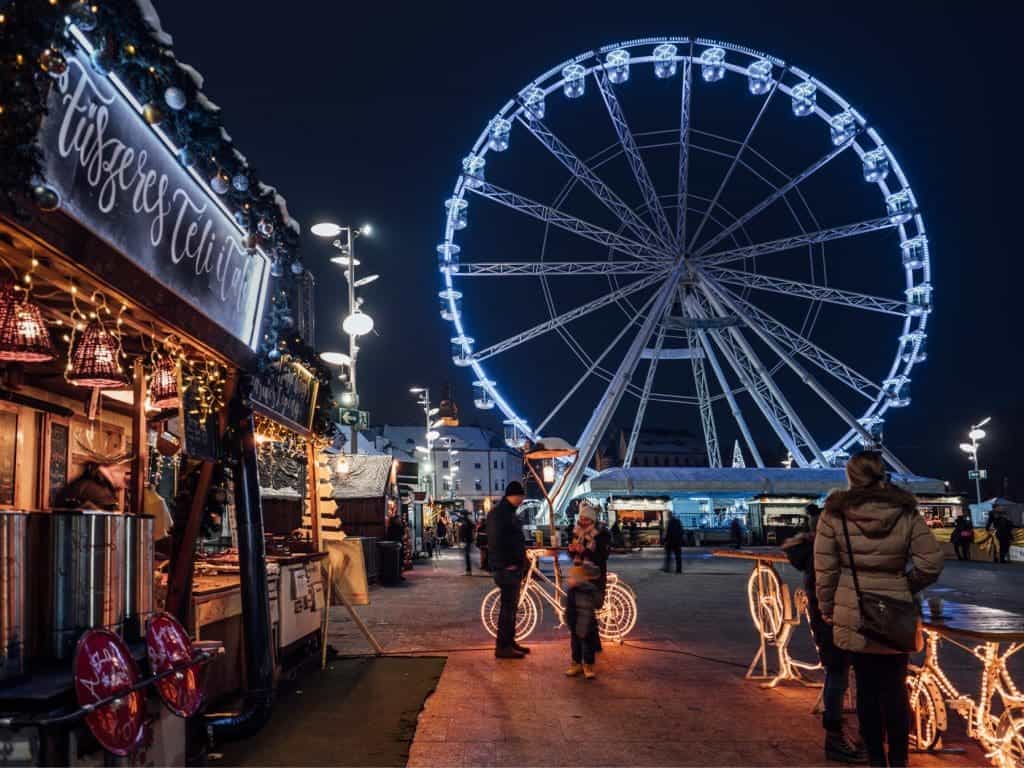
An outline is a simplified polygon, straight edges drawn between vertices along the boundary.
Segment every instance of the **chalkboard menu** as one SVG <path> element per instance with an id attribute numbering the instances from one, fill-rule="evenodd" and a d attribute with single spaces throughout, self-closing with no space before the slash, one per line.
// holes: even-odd
<path id="1" fill-rule="evenodd" d="M 218 423 L 216 415 L 210 415 L 204 420 L 197 412 L 198 408 L 192 388 L 187 388 L 182 397 L 182 422 L 183 454 L 191 458 L 212 461 L 219 460 L 219 436 Z"/>
<path id="2" fill-rule="evenodd" d="M 307 432 L 311 429 L 319 382 L 305 367 L 295 362 L 279 362 L 267 368 L 254 378 L 251 399 L 257 409 L 269 417 L 300 432 Z"/>
<path id="3" fill-rule="evenodd" d="M 48 483 L 48 507 L 55 507 L 60 494 L 68 482 L 70 448 L 70 429 L 68 425 L 51 421 L 49 433 L 49 446 L 47 471 Z"/>

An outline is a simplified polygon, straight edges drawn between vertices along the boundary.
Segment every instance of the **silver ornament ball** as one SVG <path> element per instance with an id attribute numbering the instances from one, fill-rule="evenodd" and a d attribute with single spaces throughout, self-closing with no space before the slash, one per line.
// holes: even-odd
<path id="1" fill-rule="evenodd" d="M 176 111 L 183 109 L 186 104 L 186 96 L 183 90 L 175 86 L 171 86 L 166 89 L 164 93 L 164 100 L 168 107 Z"/>

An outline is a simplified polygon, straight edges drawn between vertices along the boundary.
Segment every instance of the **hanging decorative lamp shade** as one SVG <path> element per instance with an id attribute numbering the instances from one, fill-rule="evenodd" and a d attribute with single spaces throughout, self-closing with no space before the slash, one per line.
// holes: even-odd
<path id="1" fill-rule="evenodd" d="M 54 358 L 51 339 L 42 317 L 39 307 L 26 298 L 19 300 L 12 286 L 6 285 L 0 291 L 0 360 L 15 362 L 44 362 Z"/>
<path id="2" fill-rule="evenodd" d="M 96 319 L 88 324 L 71 353 L 67 378 L 73 385 L 103 389 L 118 389 L 127 385 L 128 379 L 119 361 L 119 345 L 116 337 L 111 333 Z"/>
<path id="3" fill-rule="evenodd" d="M 149 397 L 153 407 L 160 410 L 173 408 L 177 408 L 181 403 L 178 386 L 177 366 L 175 360 L 170 357 L 160 357 L 154 367 L 151 377 L 149 389 Z"/>

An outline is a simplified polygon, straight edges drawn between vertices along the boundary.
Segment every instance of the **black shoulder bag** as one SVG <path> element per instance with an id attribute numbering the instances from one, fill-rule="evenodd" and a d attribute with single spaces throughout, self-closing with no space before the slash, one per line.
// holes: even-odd
<path id="1" fill-rule="evenodd" d="M 843 530 L 850 561 L 850 566 L 861 617 L 857 631 L 872 640 L 900 652 L 911 653 L 920 650 L 920 638 L 919 615 L 917 605 L 912 601 L 906 601 L 879 594 L 862 592 L 860 588 L 846 515 L 841 513 Z"/>

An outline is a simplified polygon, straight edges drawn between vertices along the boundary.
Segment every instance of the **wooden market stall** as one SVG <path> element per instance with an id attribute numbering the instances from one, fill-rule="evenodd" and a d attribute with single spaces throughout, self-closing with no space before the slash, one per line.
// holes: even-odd
<path id="1" fill-rule="evenodd" d="M 315 554 L 266 554 L 254 408 L 273 407 L 277 383 L 307 377 L 304 408 L 313 414 L 323 373 L 299 360 L 314 357 L 294 332 L 287 282 L 304 271 L 291 252 L 298 234 L 279 195 L 261 183 L 221 127 L 219 109 L 200 92 L 201 77 L 178 63 L 152 9 L 127 0 L 96 5 L 56 0 L 5 8 L 5 43 L 17 44 L 24 98 L 4 104 L 7 178 L 0 207 L 0 596 L 0 717 L 5 739 L 27 764 L 106 760 L 99 747 L 142 763 L 183 764 L 188 753 L 205 746 L 207 732 L 223 739 L 248 732 L 264 723 L 271 705 L 277 658 L 272 623 L 298 600 L 316 609 Z M 192 658 L 210 658 L 182 647 L 184 666 L 160 670 L 169 652 L 152 653 L 158 618 L 162 630 L 184 624 L 196 640 L 220 637 L 228 652 L 207 671 L 207 692 L 239 693 L 238 712 L 203 720 Z M 158 675 L 192 686 L 185 724 L 155 701 Z M 81 681 L 92 657 L 118 666 L 100 676 L 114 686 L 103 695 Z M 110 717 L 86 717 L 85 703 L 129 719 L 108 733 L 97 727 Z M 76 645 L 83 636 L 106 644 L 95 655 L 76 657 Z M 293 602 L 282 612 L 275 598 L 278 589 Z M 301 437 L 312 442 L 312 415 Z M 197 737 L 186 750 L 185 728 Z M 138 690 L 125 688 L 142 675 Z"/>

